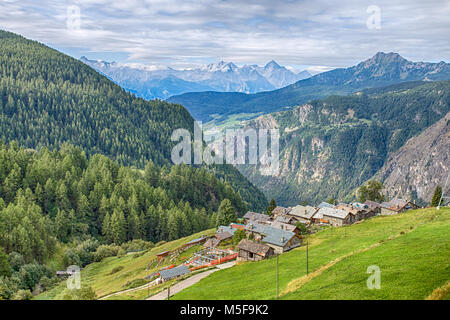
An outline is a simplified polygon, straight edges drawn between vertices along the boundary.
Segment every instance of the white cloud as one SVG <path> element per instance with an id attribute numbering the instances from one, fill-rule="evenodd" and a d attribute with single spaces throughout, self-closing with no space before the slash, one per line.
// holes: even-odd
<path id="1" fill-rule="evenodd" d="M 411 60 L 440 61 L 450 58 L 450 43 L 447 38 L 450 27 L 450 2 L 445 0 L 427 1 L 385 0 L 375 1 L 293 1 L 251 0 L 245 2 L 238 0 L 121 0 L 109 1 L 103 0 L 41 1 L 19 0 L 0 1 L 0 27 L 59 48 L 81 48 L 86 51 L 127 53 L 129 62 L 138 62 L 153 65 L 190 65 L 223 59 L 243 64 L 264 64 L 272 58 L 285 65 L 309 65 L 312 72 L 351 65 L 371 56 L 378 51 L 397 52 Z M 374 4 L 381 8 L 381 30 L 370 30 L 366 28 L 367 7 Z M 80 30 L 67 30 L 67 7 L 73 5 L 79 6 L 81 15 Z"/>

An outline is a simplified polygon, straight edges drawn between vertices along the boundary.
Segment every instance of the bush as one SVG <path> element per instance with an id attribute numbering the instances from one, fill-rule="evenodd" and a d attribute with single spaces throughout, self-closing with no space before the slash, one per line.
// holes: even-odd
<path id="1" fill-rule="evenodd" d="M 50 277 L 44 276 L 40 279 L 39 284 L 43 291 L 47 291 L 48 290 L 55 286 L 59 281 L 59 279 L 55 277 Z"/>
<path id="2" fill-rule="evenodd" d="M 14 271 L 19 271 L 22 266 L 25 265 L 25 261 L 23 255 L 22 255 L 19 253 L 15 252 L 11 252 L 9 255 L 8 260 L 9 258 L 9 263 L 11 267 Z"/>
<path id="3" fill-rule="evenodd" d="M 240 229 L 236 230 L 233 236 L 232 241 L 234 244 L 238 244 L 241 240 L 245 238 L 245 231 Z"/>
<path id="4" fill-rule="evenodd" d="M 89 264 L 93 261 L 92 257 L 92 253 L 94 253 L 100 245 L 97 239 L 88 239 L 78 244 L 75 248 L 66 249 L 63 260 L 66 267 L 72 265 L 76 265 L 80 267 L 83 267 Z"/>
<path id="5" fill-rule="evenodd" d="M 123 270 L 124 267 L 123 266 L 119 266 L 114 268 L 113 268 L 109 274 L 111 275 L 116 273 L 122 270 Z"/>
<path id="6" fill-rule="evenodd" d="M 126 255 L 126 251 L 124 249 L 120 248 L 119 249 L 117 253 L 117 256 L 120 257 L 124 257 Z"/>
<path id="7" fill-rule="evenodd" d="M 60 294 L 55 298 L 58 300 L 95 300 L 97 296 L 94 290 L 89 286 L 84 286 L 80 289 L 74 289 L 72 290 L 66 289 Z"/>
<path id="8" fill-rule="evenodd" d="M 122 287 L 125 289 L 130 289 L 142 286 L 148 283 L 148 281 L 144 279 L 135 279 L 130 281 L 129 281 Z"/>
<path id="9" fill-rule="evenodd" d="M 99 262 L 108 257 L 117 256 L 121 248 L 119 246 L 115 245 L 100 245 L 97 249 L 95 253 L 93 255 L 93 259 L 95 262 Z"/>
<path id="10" fill-rule="evenodd" d="M 81 259 L 79 253 L 76 249 L 72 248 L 68 249 L 67 249 L 64 254 L 63 260 L 65 267 L 71 266 L 72 265 L 81 266 L 82 264 Z"/>
<path id="11" fill-rule="evenodd" d="M 141 239 L 136 239 L 129 242 L 125 243 L 121 245 L 121 248 L 127 252 L 134 252 L 146 250 L 150 249 L 154 247 L 154 244 L 151 242 L 145 241 Z"/>
<path id="12" fill-rule="evenodd" d="M 13 297 L 13 300 L 31 300 L 33 297 L 32 292 L 31 294 L 30 290 L 20 290 L 16 292 Z"/>
<path id="13" fill-rule="evenodd" d="M 45 267 L 40 265 L 34 264 L 25 264 L 27 265 L 22 266 L 19 272 L 20 275 L 22 279 L 22 284 L 25 289 L 34 290 L 35 286 L 39 283 L 40 279 L 47 273 Z"/>
<path id="14" fill-rule="evenodd" d="M 0 247 L 0 276 L 10 276 L 11 274 L 11 267 L 9 261 L 8 256 L 4 251 L 2 247 Z"/>

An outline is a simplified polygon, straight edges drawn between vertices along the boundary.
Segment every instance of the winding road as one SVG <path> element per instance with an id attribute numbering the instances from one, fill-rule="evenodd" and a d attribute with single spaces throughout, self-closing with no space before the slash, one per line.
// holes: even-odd
<path id="1" fill-rule="evenodd" d="M 170 287 L 170 297 L 177 293 L 191 286 L 213 273 L 222 269 L 226 269 L 235 265 L 235 261 L 230 262 L 219 265 L 216 266 L 216 269 L 209 270 L 195 275 L 184 280 Z M 165 290 L 146 299 L 147 300 L 163 300 L 167 299 L 168 295 L 168 291 L 166 288 Z"/>

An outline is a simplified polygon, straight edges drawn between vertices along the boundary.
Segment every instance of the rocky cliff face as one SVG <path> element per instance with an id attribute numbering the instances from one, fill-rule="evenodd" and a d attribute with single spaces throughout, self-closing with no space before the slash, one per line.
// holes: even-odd
<path id="1" fill-rule="evenodd" d="M 397 151 L 390 155 L 382 169 L 377 173 L 376 177 L 384 183 L 386 194 L 390 197 L 396 196 L 411 199 L 421 198 L 427 202 L 431 201 L 436 185 L 444 186 L 450 167 L 450 111 L 446 116 L 419 135 L 408 140 L 405 145 Z"/>
<path id="2" fill-rule="evenodd" d="M 450 108 L 450 81 L 443 81 L 381 89 L 370 93 L 362 92 L 346 97 L 333 96 L 323 100 L 317 100 L 287 111 L 262 116 L 247 122 L 246 126 L 254 128 L 278 128 L 280 132 L 280 160 L 279 173 L 275 176 L 261 176 L 257 167 L 248 165 L 237 168 L 254 184 L 264 192 L 268 198 L 274 197 L 279 205 L 295 205 L 305 200 L 311 204 L 316 204 L 330 197 L 345 201 L 355 200 L 355 190 L 367 181 L 375 177 L 385 182 L 388 196 L 399 196 L 424 203 L 430 199 L 437 183 L 441 183 L 450 165 L 450 141 L 448 123 Z"/>

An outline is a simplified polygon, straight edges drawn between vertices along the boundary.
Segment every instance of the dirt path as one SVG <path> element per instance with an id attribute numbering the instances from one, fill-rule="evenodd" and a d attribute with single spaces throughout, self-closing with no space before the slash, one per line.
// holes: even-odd
<path id="1" fill-rule="evenodd" d="M 234 260 L 233 262 L 229 262 L 221 265 L 217 265 L 215 269 L 210 270 L 197 274 L 170 287 L 170 297 L 177 293 L 191 286 L 213 273 L 222 269 L 226 269 L 231 267 L 235 264 Z M 168 290 L 166 289 L 159 293 L 146 299 L 147 300 L 163 300 L 167 299 L 168 295 Z"/>

